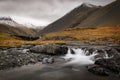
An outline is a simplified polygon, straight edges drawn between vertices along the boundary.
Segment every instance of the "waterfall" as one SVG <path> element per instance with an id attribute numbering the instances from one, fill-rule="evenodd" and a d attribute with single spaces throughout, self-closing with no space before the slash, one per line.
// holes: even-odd
<path id="1" fill-rule="evenodd" d="M 67 53 L 63 58 L 65 59 L 66 63 L 64 64 L 69 65 L 77 65 L 81 66 L 82 65 L 87 65 L 94 64 L 94 63 L 97 58 L 95 57 L 99 55 L 99 54 L 96 49 L 94 52 L 93 50 L 92 54 L 89 54 L 88 56 L 89 50 L 80 49 L 80 48 L 77 49 L 73 48 L 69 48 Z M 104 58 L 109 58 L 107 53 L 104 53 L 103 59 Z M 72 52 L 73 50 L 74 54 Z M 72 50 L 72 51 L 71 52 L 71 50 Z M 98 57 L 98 59 L 99 59 L 99 58 Z"/>

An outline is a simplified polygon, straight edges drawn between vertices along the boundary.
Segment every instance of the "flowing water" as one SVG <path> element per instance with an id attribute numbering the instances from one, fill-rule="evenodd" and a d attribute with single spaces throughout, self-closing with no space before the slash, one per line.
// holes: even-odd
<path id="1" fill-rule="evenodd" d="M 19 67 L 12 69 L 0 71 L 0 80 L 118 80 L 120 79 L 115 79 L 115 77 L 110 76 L 112 77 L 106 76 L 108 77 L 95 75 L 87 71 L 86 65 L 90 65 L 94 64 L 94 62 L 95 58 L 94 58 L 97 54 L 95 51 L 93 54 L 89 55 L 87 55 L 88 52 L 81 49 L 72 49 L 75 53 L 76 54 L 72 54 L 70 50 L 71 49 L 69 49 L 67 54 L 63 57 L 61 57 L 65 59 L 65 61 L 60 57 L 55 59 L 55 63 L 51 64 L 45 64 L 39 63 L 32 65 L 28 65 L 20 67 Z M 109 57 L 107 56 L 107 54 L 105 58 Z"/>
<path id="2" fill-rule="evenodd" d="M 69 48 L 67 53 L 63 58 L 67 61 L 69 61 L 65 64 L 68 65 L 79 65 L 77 66 L 85 65 L 89 65 L 94 64 L 95 60 L 99 59 L 101 57 L 96 58 L 96 56 L 100 55 L 99 54 L 97 50 L 93 51 L 92 54 L 88 54 L 90 53 L 89 50 L 85 50 L 78 48 L 77 49 L 73 48 L 71 49 Z M 104 51 L 104 55 L 100 56 L 105 59 L 112 58 L 112 56 L 109 57 L 107 53 L 105 52 Z M 71 50 L 74 52 L 73 54 L 71 51 Z"/>
<path id="3" fill-rule="evenodd" d="M 94 53 L 92 54 L 87 56 L 86 54 L 89 53 L 87 51 L 85 52 L 84 50 L 80 49 L 72 49 L 74 52 L 74 54 L 72 54 L 70 49 L 68 49 L 68 53 L 63 57 L 66 61 L 67 60 L 69 61 L 65 64 L 67 65 L 71 65 L 69 64 L 74 65 L 80 65 L 78 66 L 85 65 L 94 64 L 94 58 L 97 54 L 98 53 Z"/>

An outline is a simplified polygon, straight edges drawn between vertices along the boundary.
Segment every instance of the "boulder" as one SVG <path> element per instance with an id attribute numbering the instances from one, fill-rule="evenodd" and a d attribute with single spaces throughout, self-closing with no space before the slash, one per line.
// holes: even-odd
<path id="1" fill-rule="evenodd" d="M 47 62 L 50 64 L 54 63 L 54 58 L 50 57 L 52 58 L 49 58 Z"/>
<path id="2" fill-rule="evenodd" d="M 47 64 L 47 62 L 48 58 L 43 58 L 42 63 L 43 64 Z"/>
<path id="3" fill-rule="evenodd" d="M 107 55 L 111 56 L 114 55 L 112 56 L 116 58 L 120 57 L 120 54 L 117 49 L 113 48 L 109 48 L 111 49 L 107 49 L 106 52 L 110 54 Z"/>
<path id="4" fill-rule="evenodd" d="M 108 70 L 105 68 L 98 66 L 93 65 L 95 66 L 90 66 L 88 67 L 88 71 L 89 71 L 94 74 L 104 76 L 109 76 L 109 70 Z"/>
<path id="5" fill-rule="evenodd" d="M 109 69 L 112 73 L 119 74 L 120 72 L 120 58 L 112 58 L 110 59 L 100 59 L 95 61 L 95 64 L 98 65 L 103 66 L 101 67 L 105 68 Z"/>
<path id="6" fill-rule="evenodd" d="M 25 65 L 33 63 L 35 63 L 39 62 L 39 61 L 41 57 L 37 57 L 39 56 L 33 53 L 27 53 L 23 54 L 19 53 L 21 54 L 18 53 L 16 54 L 4 52 L 1 52 L 0 57 L 0 70 L 2 70 L 14 67 Z"/>
<path id="7" fill-rule="evenodd" d="M 43 64 L 50 64 L 54 63 L 54 58 L 50 57 L 52 58 L 43 58 L 42 63 Z"/>
<path id="8" fill-rule="evenodd" d="M 50 55 L 59 55 L 66 54 L 68 49 L 66 46 L 56 45 L 48 44 L 44 44 L 46 45 L 38 45 L 31 48 L 30 47 L 30 52 L 37 53 L 42 53 Z"/>
<path id="9" fill-rule="evenodd" d="M 34 46 L 32 45 L 23 45 L 20 47 L 24 49 L 28 49 Z"/>
<path id="10" fill-rule="evenodd" d="M 19 53 L 18 49 L 16 48 L 11 48 L 7 50 L 6 49 L 7 53 L 14 54 Z"/>

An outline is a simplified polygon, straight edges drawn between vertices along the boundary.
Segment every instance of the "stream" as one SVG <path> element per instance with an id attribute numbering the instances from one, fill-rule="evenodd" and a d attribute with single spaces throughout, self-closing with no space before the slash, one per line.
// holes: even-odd
<path id="1" fill-rule="evenodd" d="M 113 72 L 112 71 L 116 70 L 116 71 L 120 69 L 116 69 L 113 67 L 117 67 L 119 62 L 119 61 L 117 62 L 113 59 L 115 58 L 117 60 L 116 58 L 118 57 L 118 61 L 119 59 L 119 53 L 114 51 L 113 49 L 109 49 L 109 50 L 108 54 L 105 50 L 102 50 L 107 48 L 103 48 L 97 51 L 93 48 L 89 50 L 88 48 L 77 48 L 79 49 L 73 48 L 69 48 L 66 55 L 62 56 L 52 56 L 53 59 L 54 57 L 54 61 L 52 64 L 51 61 L 52 59 L 45 56 L 42 55 L 44 54 L 39 54 L 39 56 L 34 53 L 26 52 L 27 51 L 26 49 L 21 51 L 13 48 L 13 49 L 8 50 L 1 52 L 1 58 L 0 56 L 1 61 L 0 80 L 119 80 L 119 72 L 116 77 L 116 75 L 117 74 Z M 88 66 L 92 66 L 92 65 L 96 67 L 95 61 L 100 58 L 104 58 L 107 59 L 108 62 L 105 63 L 107 67 L 112 66 L 113 68 L 110 68 L 109 71 L 111 71 L 110 73 L 109 76 L 105 76 L 94 74 L 89 71 L 88 70 Z M 93 72 L 97 72 L 102 73 L 106 72 L 107 71 L 106 66 L 104 66 L 104 59 L 100 59 L 103 61 L 97 62 L 99 66 L 99 67 L 91 69 L 92 70 L 96 70 Z M 51 63 L 42 63 L 47 60 Z M 109 63 L 113 62 L 113 60 L 114 60 L 114 64 L 113 66 L 110 64 Z M 40 62 L 37 62 L 37 61 L 42 58 L 44 60 L 40 60 Z M 113 52 L 114 53 L 114 55 L 117 55 L 113 57 Z M 112 74 L 116 74 L 114 75 L 111 75 L 111 72 L 112 72 Z M 25 64 L 27 63 L 32 63 L 30 64 Z M 3 65 L 7 65 L 8 67 L 7 67 Z M 24 65 L 20 67 L 19 65 Z M 103 65 L 103 66 L 102 68 L 101 65 Z M 40 48 L 42 47 L 40 46 L 39 46 Z M 109 54 L 112 53 L 112 55 Z M 103 71 L 105 71 L 104 72 L 100 72 Z M 20 51 L 21 53 L 18 52 Z M 110 57 L 110 62 L 109 60 Z M 29 62 L 24 62 L 27 61 Z M 112 69 L 113 69 L 115 70 L 111 70 Z M 17 65 L 15 66 L 13 65 Z M 91 52 L 93 53 L 90 53 Z M 42 56 L 44 57 L 41 57 Z M 14 62 L 11 62 L 12 61 Z M 9 63 L 9 66 L 8 65 Z M 18 65 L 18 68 L 17 66 Z M 7 68 L 4 68 L 5 67 Z"/>
<path id="2" fill-rule="evenodd" d="M 36 63 L 38 64 L 31 65 L 27 65 L 20 67 L 19 67 L 12 69 L 1 71 L 0 72 L 0 80 L 117 80 L 119 79 L 115 79 L 114 77 L 107 77 L 95 75 L 87 71 L 86 67 L 84 66 L 67 66 L 59 65 L 63 63 L 60 63 L 58 66 L 58 63 L 50 64 L 48 65 L 40 63 Z"/>

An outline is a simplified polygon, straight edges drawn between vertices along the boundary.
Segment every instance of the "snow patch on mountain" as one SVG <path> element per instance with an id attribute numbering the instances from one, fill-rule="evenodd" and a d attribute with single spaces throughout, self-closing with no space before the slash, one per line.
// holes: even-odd
<path id="1" fill-rule="evenodd" d="M 98 6 L 92 4 L 85 2 L 87 3 L 83 3 L 82 6 L 91 8 L 98 7 Z"/>
<path id="2" fill-rule="evenodd" d="M 4 24 L 9 25 L 15 27 L 19 26 L 21 25 L 16 22 L 10 17 L 0 17 L 0 24 Z"/>

